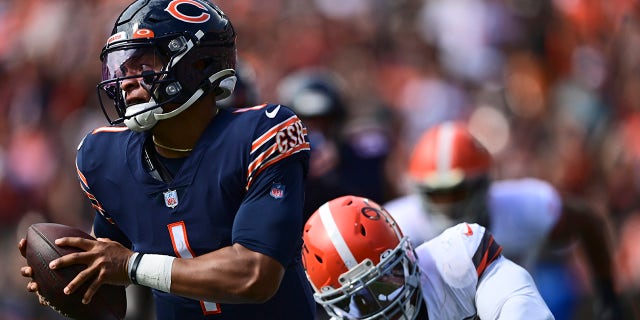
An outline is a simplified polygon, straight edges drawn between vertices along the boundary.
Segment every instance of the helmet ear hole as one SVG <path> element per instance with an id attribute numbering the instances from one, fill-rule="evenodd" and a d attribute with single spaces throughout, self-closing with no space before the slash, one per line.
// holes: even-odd
<path id="1" fill-rule="evenodd" d="M 350 198 L 352 197 L 344 197 L 344 199 L 342 203 L 341 202 L 341 206 L 346 207 L 350 206 L 354 203 L 352 199 Z"/>
<path id="2" fill-rule="evenodd" d="M 366 236 L 367 234 L 366 230 L 363 225 L 360 225 L 360 232 L 362 236 Z"/>
<path id="3" fill-rule="evenodd" d="M 319 256 L 318 255 L 314 255 L 317 261 L 321 264 L 323 263 L 323 259 Z"/>

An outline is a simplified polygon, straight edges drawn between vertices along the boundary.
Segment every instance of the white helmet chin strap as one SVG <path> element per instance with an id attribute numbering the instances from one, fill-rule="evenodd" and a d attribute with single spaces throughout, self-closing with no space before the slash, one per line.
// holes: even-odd
<path id="1" fill-rule="evenodd" d="M 149 99 L 151 100 L 148 102 L 134 105 L 127 108 L 126 111 L 124 123 L 131 130 L 137 132 L 142 132 L 150 129 L 157 123 L 157 119 L 153 116 L 162 112 L 162 108 L 158 107 L 139 114 L 135 116 L 131 117 L 130 115 L 146 109 L 157 105 L 153 99 Z"/>
<path id="2" fill-rule="evenodd" d="M 134 116 L 129 116 L 138 112 L 152 107 L 158 104 L 151 98 L 149 102 L 134 105 L 127 108 L 124 123 L 129 129 L 136 132 L 142 132 L 151 129 L 160 120 L 168 119 L 174 117 L 182 112 L 192 105 L 203 95 L 204 90 L 200 87 L 188 100 L 177 108 L 167 113 L 161 113 L 164 111 L 160 106 Z M 234 69 L 225 69 L 217 72 L 208 78 L 209 82 L 212 84 L 222 78 L 218 87 L 223 91 L 216 96 L 216 101 L 229 97 L 233 92 L 237 80 Z"/>

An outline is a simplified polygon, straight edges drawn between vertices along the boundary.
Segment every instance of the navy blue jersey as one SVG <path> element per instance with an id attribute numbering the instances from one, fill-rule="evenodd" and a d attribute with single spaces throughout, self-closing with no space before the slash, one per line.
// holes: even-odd
<path id="1" fill-rule="evenodd" d="M 304 194 L 303 181 L 308 168 L 309 145 L 306 139 L 306 128 L 291 110 L 283 106 L 263 105 L 252 108 L 233 110 L 221 110 L 209 125 L 170 183 L 163 182 L 151 176 L 144 162 L 144 144 L 150 133 L 135 133 L 123 127 L 105 127 L 96 129 L 86 136 L 78 151 L 76 162 L 81 185 L 97 212 L 94 222 L 94 231 L 97 237 L 106 237 L 120 242 L 139 252 L 160 254 L 186 258 L 198 256 L 236 243 L 274 258 L 284 266 L 286 271 L 280 287 L 274 297 L 264 304 L 222 304 L 194 300 L 154 290 L 158 319 L 313 319 L 315 310 L 312 291 L 305 276 L 300 257 Z"/>

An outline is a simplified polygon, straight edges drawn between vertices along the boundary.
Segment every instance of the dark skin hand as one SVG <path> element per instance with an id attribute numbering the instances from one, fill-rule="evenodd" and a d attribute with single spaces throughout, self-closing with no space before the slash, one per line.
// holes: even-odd
<path id="1" fill-rule="evenodd" d="M 33 292 L 37 294 L 39 299 L 40 304 L 46 305 L 47 303 L 43 299 L 38 292 L 38 287 L 37 283 L 32 280 L 27 283 L 27 289 L 29 292 Z M 33 273 L 32 272 L 32 268 L 28 266 L 23 266 L 20 270 L 22 277 L 32 278 Z M 26 258 L 26 239 L 22 238 L 18 244 L 18 248 L 22 256 Z"/>
<path id="2" fill-rule="evenodd" d="M 85 252 L 73 253 L 52 261 L 49 266 L 52 269 L 62 268 L 70 265 L 79 264 L 87 265 L 87 268 L 78 274 L 64 289 L 65 294 L 70 294 L 89 279 L 96 277 L 85 293 L 83 303 L 88 304 L 95 293 L 102 283 L 107 283 L 117 285 L 128 285 L 130 281 L 127 274 L 127 266 L 128 258 L 134 253 L 119 243 L 105 238 L 100 238 L 96 240 L 90 240 L 82 238 L 72 237 L 65 237 L 55 240 L 57 246 L 72 246 L 83 250 Z M 32 278 L 32 269 L 28 265 L 21 268 L 21 276 Z M 19 249 L 22 255 L 25 256 L 26 243 L 26 239 L 21 239 L 19 243 Z M 38 288 L 37 283 L 30 281 L 27 286 L 28 291 L 33 292 L 37 292 Z M 39 301 L 43 303 L 41 296 Z"/>
<path id="3" fill-rule="evenodd" d="M 171 292 L 182 296 L 221 303 L 263 303 L 272 297 L 278 289 L 285 270 L 278 261 L 268 256 L 249 250 L 238 243 L 192 259 L 175 259 L 173 263 Z M 77 247 L 85 251 L 64 256 L 51 262 L 52 269 L 61 268 L 77 264 L 87 265 L 87 268 L 76 276 L 64 289 L 66 294 L 71 294 L 86 282 L 93 280 L 84 295 L 83 303 L 88 303 L 102 284 L 124 285 L 131 284 L 127 272 L 127 263 L 133 252 L 117 242 L 102 238 L 95 240 L 71 237 L 56 239 L 56 245 Z M 20 269 L 23 277 L 31 278 L 33 273 L 31 267 L 25 266 Z M 38 285 L 32 279 L 27 286 L 28 291 L 37 293 Z M 22 239 L 19 243 L 20 252 L 25 256 L 26 240 Z M 40 297 L 40 302 L 46 305 L 45 301 Z"/>

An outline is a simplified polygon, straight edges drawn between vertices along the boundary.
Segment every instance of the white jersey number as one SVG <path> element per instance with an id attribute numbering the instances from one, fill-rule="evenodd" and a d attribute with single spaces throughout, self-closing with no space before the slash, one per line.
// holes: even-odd
<path id="1" fill-rule="evenodd" d="M 180 221 L 175 223 L 170 224 L 167 226 L 170 234 L 173 247 L 175 253 L 178 258 L 194 258 L 195 254 L 190 247 L 187 235 L 187 230 L 184 221 Z M 200 301 L 200 302 L 204 315 L 218 314 L 221 313 L 220 305 L 214 302 L 204 301 Z"/>

